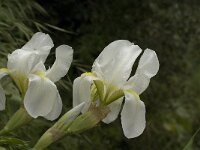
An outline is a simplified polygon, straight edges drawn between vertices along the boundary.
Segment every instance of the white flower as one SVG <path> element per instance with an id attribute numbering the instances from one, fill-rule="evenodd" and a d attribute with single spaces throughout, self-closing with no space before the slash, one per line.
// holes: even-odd
<path id="1" fill-rule="evenodd" d="M 120 112 L 122 105 L 123 98 L 125 97 L 125 101 L 121 113 L 121 120 L 122 126 L 124 133 L 127 138 L 133 138 L 139 136 L 143 132 L 146 123 L 145 118 L 145 105 L 140 99 L 139 95 L 149 86 L 150 78 L 156 75 L 158 71 L 159 67 L 159 62 L 156 53 L 152 50 L 146 49 L 141 57 L 135 75 L 129 79 L 131 73 L 133 64 L 142 51 L 140 47 L 128 41 L 124 40 L 119 40 L 113 42 L 106 47 L 105 48 L 94 62 L 91 73 L 85 73 L 79 77 L 75 79 L 73 87 L 73 105 L 74 107 L 84 101 L 88 103 L 88 104 L 84 109 L 86 112 L 92 101 L 93 105 L 95 102 L 97 106 L 107 106 L 110 108 L 110 112 L 102 122 L 109 123 L 115 120 Z"/>
<path id="2" fill-rule="evenodd" d="M 15 82 L 24 98 L 24 105 L 26 109 L 30 116 L 37 118 L 38 116 L 42 116 L 49 120 L 53 120 L 57 118 L 60 114 L 62 109 L 62 102 L 58 91 L 56 85 L 53 83 L 57 81 L 62 77 L 66 75 L 71 64 L 73 56 L 73 52 L 72 48 L 66 45 L 62 45 L 56 48 L 56 59 L 53 65 L 50 69 L 46 70 L 44 63 L 46 59 L 49 54 L 51 49 L 54 45 L 52 40 L 49 35 L 39 32 L 34 34 L 30 41 L 28 42 L 20 49 L 15 50 L 13 53 L 8 55 L 7 69 L 0 69 L 0 79 L 7 74 L 11 76 Z M 5 95 L 3 92 L 2 88 L 0 88 L 0 110 L 5 109 Z"/>

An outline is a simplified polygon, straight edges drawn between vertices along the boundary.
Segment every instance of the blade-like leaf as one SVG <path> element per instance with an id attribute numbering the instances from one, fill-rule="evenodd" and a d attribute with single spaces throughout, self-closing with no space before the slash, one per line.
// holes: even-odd
<path id="1" fill-rule="evenodd" d="M 194 134 L 191 138 L 187 144 L 183 149 L 184 150 L 193 150 L 193 144 L 195 136 L 197 135 L 200 130 L 200 127 Z"/>

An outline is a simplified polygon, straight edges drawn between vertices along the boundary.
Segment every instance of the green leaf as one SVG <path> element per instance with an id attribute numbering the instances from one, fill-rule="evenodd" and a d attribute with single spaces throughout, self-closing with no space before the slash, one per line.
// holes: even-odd
<path id="1" fill-rule="evenodd" d="M 194 134 L 191 138 L 187 144 L 184 148 L 183 150 L 193 150 L 193 142 L 196 135 L 197 135 L 200 130 L 200 127 Z"/>
<path id="2" fill-rule="evenodd" d="M 59 27 L 46 23 L 45 24 L 45 25 L 53 29 L 63 32 L 71 34 L 75 34 L 75 32 L 69 31 Z"/>
<path id="3" fill-rule="evenodd" d="M 29 143 L 26 141 L 24 141 L 20 139 L 11 137 L 0 137 L 0 144 L 3 145 L 26 145 Z"/>

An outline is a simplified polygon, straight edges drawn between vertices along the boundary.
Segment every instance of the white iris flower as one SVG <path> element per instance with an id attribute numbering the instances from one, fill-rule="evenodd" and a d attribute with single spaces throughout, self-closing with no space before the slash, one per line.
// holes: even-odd
<path id="1" fill-rule="evenodd" d="M 130 76 L 132 69 L 133 64 L 142 51 L 140 47 L 128 41 L 124 40 L 119 40 L 113 42 L 106 47 L 104 49 L 95 61 L 92 68 L 92 72 L 83 74 L 79 77 L 75 79 L 73 87 L 73 105 L 74 107 L 83 102 L 89 104 L 85 106 L 84 111 L 87 111 L 90 105 L 95 105 L 98 107 L 109 107 L 110 111 L 107 116 L 102 121 L 106 123 L 109 123 L 115 120 L 120 112 L 122 105 L 123 99 L 125 99 L 121 113 L 121 120 L 122 126 L 124 133 L 127 138 L 133 138 L 138 136 L 144 131 L 146 123 L 145 118 L 145 104 L 141 101 L 139 96 L 148 86 L 151 78 L 156 75 L 159 69 L 159 62 L 156 53 L 152 50 L 146 49 L 140 59 L 135 75 L 131 78 Z"/>
<path id="2" fill-rule="evenodd" d="M 52 40 L 49 35 L 39 32 L 34 34 L 30 41 L 28 42 L 20 49 L 15 50 L 13 53 L 8 55 L 8 59 L 7 68 L 0 69 L 0 79 L 6 75 L 10 75 L 15 82 L 19 89 L 24 99 L 23 102 L 25 108 L 31 117 L 36 118 L 39 116 L 42 116 L 49 120 L 53 120 L 57 118 L 60 114 L 62 109 L 62 102 L 59 93 L 55 84 L 54 83 L 67 74 L 73 58 L 73 51 L 71 47 L 66 45 L 62 45 L 56 48 L 56 59 L 52 67 L 47 70 L 44 65 L 45 60 L 49 54 L 51 49 L 54 45 Z M 0 88 L 0 110 L 5 110 L 5 95 L 2 88 Z"/>

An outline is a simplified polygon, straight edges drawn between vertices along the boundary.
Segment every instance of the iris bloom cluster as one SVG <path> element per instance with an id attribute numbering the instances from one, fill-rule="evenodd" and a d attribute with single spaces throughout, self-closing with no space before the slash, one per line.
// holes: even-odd
<path id="1" fill-rule="evenodd" d="M 121 122 L 124 134 L 128 138 L 133 138 L 139 136 L 144 130 L 146 125 L 145 112 L 146 112 L 144 103 L 140 98 L 140 94 L 142 94 L 148 86 L 152 77 L 156 75 L 159 69 L 159 62 L 155 51 L 146 48 L 142 54 L 142 49 L 138 46 L 126 40 L 118 40 L 109 44 L 99 55 L 94 62 L 91 72 L 84 73 L 75 79 L 73 85 L 73 108 L 61 117 L 51 128 L 47 130 L 39 140 L 33 149 L 43 149 L 65 135 L 82 132 L 95 126 L 101 121 L 108 124 L 116 120 L 119 114 L 121 115 Z M 7 68 L 0 69 L 0 79 L 7 75 L 9 75 L 14 81 L 22 95 L 22 109 L 17 112 L 0 133 L 3 134 L 20 126 L 27 120 L 27 116 L 33 118 L 41 116 L 49 120 L 55 120 L 61 114 L 62 106 L 62 101 L 55 83 L 67 74 L 73 58 L 73 50 L 70 46 L 62 45 L 56 48 L 56 59 L 52 67 L 47 69 L 44 64 L 51 49 L 54 45 L 52 40 L 48 34 L 38 32 L 21 48 L 8 55 L 8 59 Z M 5 94 L 3 89 L 0 85 L 0 110 L 4 110 L 6 101 Z M 138 57 L 140 57 L 136 71 L 134 76 L 131 76 L 133 65 Z M 24 109 L 25 107 L 25 111 L 20 111 Z"/>
<path id="2" fill-rule="evenodd" d="M 30 41 L 28 42 L 20 49 L 13 51 L 13 53 L 8 55 L 7 68 L 0 69 L 0 78 L 2 78 L 6 75 L 8 75 L 12 78 L 19 89 L 23 97 L 22 102 L 26 110 L 31 117 L 36 118 L 39 116 L 41 116 L 49 120 L 53 120 L 57 118 L 60 114 L 62 109 L 62 102 L 58 91 L 56 85 L 53 83 L 57 81 L 62 77 L 66 75 L 71 64 L 73 55 L 73 51 L 71 47 L 66 45 L 62 45 L 56 48 L 56 59 L 52 67 L 48 69 L 45 68 L 44 64 L 49 54 L 51 49 L 54 45 L 52 40 L 49 35 L 39 32 L 34 34 Z M 5 100 L 6 102 L 5 94 L 2 88 L 0 88 L 0 110 L 5 110 Z"/>

